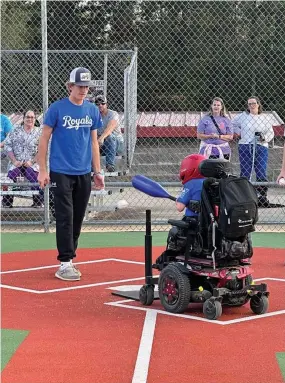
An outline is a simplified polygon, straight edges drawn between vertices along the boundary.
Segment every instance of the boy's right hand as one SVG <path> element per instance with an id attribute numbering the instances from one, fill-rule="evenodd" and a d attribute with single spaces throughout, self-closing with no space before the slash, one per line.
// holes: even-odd
<path id="1" fill-rule="evenodd" d="M 95 190 L 103 190 L 105 187 L 104 179 L 104 175 L 98 173 L 93 175 L 93 179 L 95 187 Z"/>
<path id="2" fill-rule="evenodd" d="M 41 189 L 43 189 L 48 183 L 49 185 L 50 179 L 49 175 L 47 171 L 40 171 L 38 175 L 38 181 Z"/>
<path id="3" fill-rule="evenodd" d="M 104 138 L 105 137 L 101 136 L 99 137 L 98 138 L 98 143 L 100 147 L 104 145 Z"/>
<path id="4" fill-rule="evenodd" d="M 277 181 L 275 182 L 279 183 L 279 181 L 283 178 L 285 178 L 285 170 L 283 170 L 283 172 L 282 170 L 277 178 Z"/>

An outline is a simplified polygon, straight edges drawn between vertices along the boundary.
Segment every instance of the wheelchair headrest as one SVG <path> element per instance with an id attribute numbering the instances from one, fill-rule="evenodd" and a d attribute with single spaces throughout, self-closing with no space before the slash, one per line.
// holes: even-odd
<path id="1" fill-rule="evenodd" d="M 206 159 L 199 164 L 199 170 L 201 174 L 205 177 L 207 177 L 222 178 L 226 176 L 229 171 L 230 167 L 230 163 L 228 160 L 222 159 Z"/>

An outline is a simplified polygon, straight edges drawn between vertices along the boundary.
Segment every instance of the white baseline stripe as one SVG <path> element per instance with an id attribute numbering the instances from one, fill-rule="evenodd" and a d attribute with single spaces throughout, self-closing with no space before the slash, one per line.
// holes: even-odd
<path id="1" fill-rule="evenodd" d="M 110 261 L 120 262 L 127 263 L 142 265 L 145 263 L 143 262 L 131 261 L 118 259 L 114 258 L 107 258 L 109 259 L 94 260 L 90 261 L 86 261 L 78 262 L 74 263 L 74 265 L 88 264 L 105 262 Z M 57 265 L 43 266 L 37 267 L 24 269 L 20 269 L 5 271 L 0 272 L 0 274 L 7 274 L 23 272 L 34 271 L 40 270 L 44 269 L 55 268 L 59 267 L 59 264 L 55 264 Z"/>
<path id="2" fill-rule="evenodd" d="M 163 315 L 167 315 L 182 318 L 211 323 L 217 325 L 221 325 L 223 326 L 243 322 L 260 319 L 264 318 L 269 317 L 285 314 L 285 310 L 273 311 L 273 312 L 257 315 L 252 314 L 251 316 L 226 321 L 216 320 L 209 320 L 205 318 L 191 315 L 183 314 L 176 314 L 161 310 L 153 309 L 149 309 L 142 307 L 123 304 L 123 302 L 127 303 L 133 300 L 123 300 L 120 301 L 105 303 L 107 305 L 126 308 L 131 309 L 144 311 L 151 310 Z"/>
<path id="3" fill-rule="evenodd" d="M 208 322 L 219 325 L 223 325 L 228 324 L 224 321 L 214 320 L 209 320 L 205 318 L 191 315 L 183 314 L 177 314 L 157 309 L 148 309 L 144 307 L 128 305 L 119 303 L 124 301 L 116 301 L 114 302 L 109 302 L 104 304 L 117 307 L 121 307 L 131 309 L 144 311 L 151 310 L 163 315 L 167 315 L 175 317 L 183 318 L 188 319 L 192 319 L 197 321 Z M 125 302 L 135 302 L 132 300 L 125 300 Z"/>
<path id="4" fill-rule="evenodd" d="M 254 279 L 255 282 L 260 281 L 270 280 L 273 281 L 285 282 L 285 279 L 280 278 L 276 278 L 266 277 L 264 278 L 262 278 Z"/>
<path id="5" fill-rule="evenodd" d="M 98 283 L 91 284 L 78 286 L 70 287 L 55 289 L 47 290 L 38 292 L 41 294 L 57 292 L 73 290 L 87 288 L 93 287 L 106 285 L 119 283 L 126 282 L 137 281 L 141 280 L 145 280 L 145 277 L 141 277 L 137 278 L 127 279 L 124 280 L 110 281 Z"/>
<path id="6" fill-rule="evenodd" d="M 131 383 L 146 383 L 147 381 L 148 372 L 150 360 L 153 341 L 155 329 L 157 313 L 153 310 L 147 310 L 146 313 L 140 344 L 137 358 L 133 378 Z"/>
<path id="7" fill-rule="evenodd" d="M 8 285 L 0 284 L 0 287 L 8 289 L 26 292 L 29 292 L 37 294 L 42 294 L 58 292 L 65 291 L 81 289 L 86 288 L 95 287 L 110 284 L 114 284 L 118 283 L 136 281 L 143 280 L 146 278 L 144 277 L 138 277 L 140 278 L 135 278 L 123 280 L 112 281 L 97 283 L 85 285 L 69 287 L 56 289 L 46 290 L 35 290 L 12 286 Z"/>
<path id="8" fill-rule="evenodd" d="M 30 289 L 19 287 L 7 285 L 0 284 L 0 287 L 12 290 L 27 292 L 38 294 L 40 293 L 40 292 L 36 290 Z"/>
<path id="9" fill-rule="evenodd" d="M 112 302 L 107 302 L 103 304 L 110 305 L 114 305 L 114 306 L 118 305 L 118 306 L 122 304 L 123 303 L 135 302 L 134 301 L 133 299 L 123 299 L 123 300 Z"/>
<path id="10" fill-rule="evenodd" d="M 142 265 L 146 264 L 144 263 L 146 262 L 142 262 L 136 261 L 126 260 L 114 258 L 112 258 L 113 261 L 127 263 Z"/>
<path id="11" fill-rule="evenodd" d="M 247 317 L 231 320 L 226 321 L 225 325 L 226 324 L 230 324 L 244 322 L 252 320 L 262 319 L 263 318 L 280 315 L 285 314 L 285 310 L 281 310 L 279 311 L 275 311 L 259 315 L 254 315 Z"/>
<path id="12" fill-rule="evenodd" d="M 59 264 L 55 264 L 57 265 L 41 266 L 32 268 L 20 269 L 6 271 L 2 271 L 0 274 L 6 274 L 24 272 L 31 271 L 35 271 L 45 269 L 54 268 L 58 268 L 59 266 Z M 110 261 L 114 261 L 116 259 L 108 258 L 110 259 L 105 259 L 89 261 L 75 263 L 73 263 L 77 265 L 79 264 L 83 264 L 98 263 Z"/>

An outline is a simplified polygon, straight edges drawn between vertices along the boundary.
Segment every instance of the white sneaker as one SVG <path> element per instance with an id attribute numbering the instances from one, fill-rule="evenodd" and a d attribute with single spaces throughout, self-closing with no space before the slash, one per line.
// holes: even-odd
<path id="1" fill-rule="evenodd" d="M 71 264 L 64 268 L 60 267 L 59 268 L 55 274 L 55 278 L 56 277 L 59 279 L 67 281 L 76 281 L 80 280 L 81 273 Z"/>
<path id="2" fill-rule="evenodd" d="M 72 267 L 77 271 L 80 277 L 82 276 L 82 274 L 78 268 L 77 266 L 72 263 L 71 262 Z"/>

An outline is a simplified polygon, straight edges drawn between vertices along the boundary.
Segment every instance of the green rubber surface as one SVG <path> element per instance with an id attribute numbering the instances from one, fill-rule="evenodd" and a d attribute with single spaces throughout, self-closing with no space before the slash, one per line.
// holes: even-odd
<path id="1" fill-rule="evenodd" d="M 24 251 L 41 250 L 56 249 L 55 234 L 35 233 L 2 233 L 1 240 L 1 248 L 3 253 L 12 252 Z M 123 232 L 121 233 L 82 233 L 79 242 L 79 247 L 86 248 L 117 247 L 125 247 L 144 246 L 144 232 Z M 253 245 L 256 247 L 285 248 L 285 233 L 252 233 Z M 166 245 L 167 232 L 152 232 L 152 241 L 154 246 L 161 246 Z"/>

